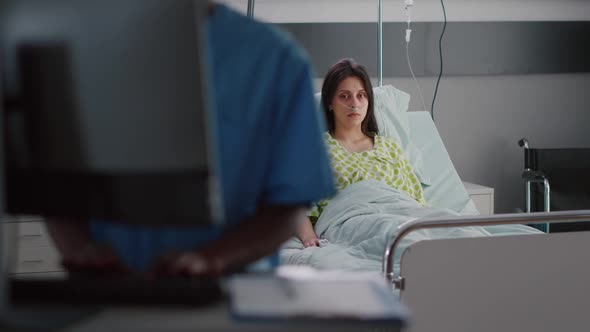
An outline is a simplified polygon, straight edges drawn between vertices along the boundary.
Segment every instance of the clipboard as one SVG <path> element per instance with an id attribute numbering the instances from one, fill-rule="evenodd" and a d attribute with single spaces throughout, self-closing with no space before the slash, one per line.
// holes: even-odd
<path id="1" fill-rule="evenodd" d="M 232 318 L 239 321 L 260 322 L 283 322 L 288 320 L 294 323 L 330 323 L 395 325 L 401 327 L 406 326 L 410 318 L 409 312 L 394 294 L 392 288 L 380 274 L 371 272 L 331 271 L 320 271 L 305 267 L 282 267 L 272 274 L 247 274 L 235 276 L 228 280 L 228 290 L 230 301 L 230 311 Z"/>

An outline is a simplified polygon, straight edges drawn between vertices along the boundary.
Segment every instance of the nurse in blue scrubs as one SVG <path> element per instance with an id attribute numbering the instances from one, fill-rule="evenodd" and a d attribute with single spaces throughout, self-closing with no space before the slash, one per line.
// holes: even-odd
<path id="1" fill-rule="evenodd" d="M 275 252 L 280 245 L 294 234 L 311 203 L 334 194 L 331 171 L 321 134 L 324 126 L 314 101 L 309 63 L 307 57 L 288 35 L 271 25 L 255 21 L 223 5 L 211 4 L 207 27 L 210 70 L 216 116 L 217 154 L 226 221 L 224 226 L 197 226 L 193 228 L 154 228 L 134 226 L 94 220 L 88 223 L 49 223 L 50 232 L 63 258 L 64 265 L 71 270 L 95 271 L 101 273 L 135 272 L 171 276 L 191 276 L 218 275 L 257 263 L 272 266 L 277 264 Z"/>

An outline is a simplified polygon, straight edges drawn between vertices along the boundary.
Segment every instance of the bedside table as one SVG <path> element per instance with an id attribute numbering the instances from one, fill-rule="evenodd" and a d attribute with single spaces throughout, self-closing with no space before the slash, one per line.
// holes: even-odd
<path id="1" fill-rule="evenodd" d="M 481 215 L 489 215 L 494 214 L 494 188 L 484 186 L 467 182 L 463 182 L 464 185 L 469 195 L 473 201 L 477 209 Z"/>

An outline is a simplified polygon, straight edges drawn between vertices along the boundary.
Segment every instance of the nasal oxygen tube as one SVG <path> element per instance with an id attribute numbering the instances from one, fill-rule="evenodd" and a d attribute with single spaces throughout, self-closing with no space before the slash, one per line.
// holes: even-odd
<path id="1" fill-rule="evenodd" d="M 367 106 L 367 104 L 361 105 L 360 107 L 354 106 L 349 106 L 339 100 L 337 100 L 339 104 L 340 104 L 344 107 L 350 110 L 354 113 L 358 113 L 362 110 L 364 110 Z"/>

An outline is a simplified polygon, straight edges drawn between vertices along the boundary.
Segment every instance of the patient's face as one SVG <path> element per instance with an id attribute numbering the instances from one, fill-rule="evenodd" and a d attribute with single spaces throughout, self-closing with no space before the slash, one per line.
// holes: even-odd
<path id="1" fill-rule="evenodd" d="M 367 94 L 364 88 L 363 82 L 357 77 L 352 76 L 345 79 L 339 84 L 331 104 L 335 119 L 336 128 L 348 129 L 359 126 L 359 128 L 367 113 L 368 101 Z"/>

